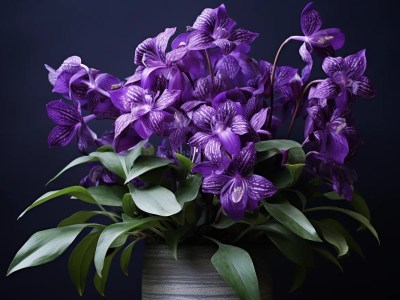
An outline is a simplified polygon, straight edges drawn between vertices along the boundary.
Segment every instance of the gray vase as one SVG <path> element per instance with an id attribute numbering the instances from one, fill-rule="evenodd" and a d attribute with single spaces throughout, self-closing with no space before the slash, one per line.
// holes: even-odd
<path id="1" fill-rule="evenodd" d="M 211 258 L 217 249 L 212 245 L 183 245 L 178 247 L 178 260 L 174 259 L 166 245 L 152 245 L 145 245 L 142 276 L 142 300 L 179 300 L 202 299 L 215 299 L 239 300 L 239 298 L 233 290 L 225 282 L 216 271 L 211 263 Z M 272 300 L 271 279 L 266 258 L 265 248 L 255 248 L 246 249 L 252 257 L 256 270 L 259 281 L 260 291 L 262 300 Z"/>

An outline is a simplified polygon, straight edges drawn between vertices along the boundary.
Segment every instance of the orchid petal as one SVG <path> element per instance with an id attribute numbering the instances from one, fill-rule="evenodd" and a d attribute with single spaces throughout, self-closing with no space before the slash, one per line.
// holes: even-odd
<path id="1" fill-rule="evenodd" d="M 207 158 L 212 162 L 215 164 L 219 164 L 220 163 L 222 158 L 221 149 L 221 143 L 218 139 L 212 138 L 210 139 L 209 139 L 204 149 L 204 153 Z"/>
<path id="2" fill-rule="evenodd" d="M 231 165 L 231 167 L 240 173 L 241 175 L 246 176 L 253 168 L 255 163 L 256 155 L 256 150 L 254 144 L 255 143 L 249 143 L 248 145 L 241 149 L 239 153 L 234 159 Z"/>
<path id="3" fill-rule="evenodd" d="M 46 106 L 48 115 L 51 120 L 57 125 L 72 126 L 78 123 L 82 120 L 78 106 L 78 102 L 75 102 L 75 105 L 68 104 L 60 100 L 50 101 Z"/>
<path id="4" fill-rule="evenodd" d="M 324 80 L 316 86 L 316 88 L 311 91 L 309 95 L 309 98 L 316 98 L 323 99 L 334 98 L 339 95 L 341 91 L 340 87 L 331 79 L 329 78 Z"/>
<path id="5" fill-rule="evenodd" d="M 221 191 L 226 184 L 230 179 L 230 177 L 225 175 L 219 175 L 213 174 L 204 178 L 202 185 L 202 191 L 206 193 L 209 193 L 217 195 L 221 194 Z"/>
<path id="6" fill-rule="evenodd" d="M 188 144 L 193 147 L 197 147 L 201 149 L 205 149 L 204 148 L 211 138 L 212 137 L 208 134 L 203 132 L 197 132 L 194 136 L 189 139 Z"/>
<path id="7" fill-rule="evenodd" d="M 251 175 L 245 178 L 248 188 L 247 190 L 249 198 L 254 199 L 252 200 L 260 201 L 263 199 L 273 196 L 277 191 L 277 190 L 271 182 L 265 178 L 261 176 L 257 175 Z"/>
<path id="8" fill-rule="evenodd" d="M 118 137 L 124 129 L 125 129 L 129 126 L 135 121 L 137 120 L 137 116 L 133 114 L 129 113 L 125 114 L 124 114 L 117 118 L 115 122 L 115 137 Z"/>
<path id="9" fill-rule="evenodd" d="M 345 67 L 345 60 L 341 57 L 326 57 L 323 62 L 322 67 L 322 68 L 327 75 L 332 78 L 333 78 L 336 72 L 338 72 L 342 71 Z"/>
<path id="10" fill-rule="evenodd" d="M 363 76 L 358 81 L 354 81 L 352 85 L 352 93 L 355 95 L 365 98 L 371 98 L 375 96 L 375 94 L 374 90 L 370 81 L 367 77 Z"/>
<path id="11" fill-rule="evenodd" d="M 180 91 L 178 90 L 164 90 L 163 94 L 156 100 L 155 107 L 158 110 L 163 110 L 169 107 L 175 103 L 179 97 L 180 95 Z"/>
<path id="12" fill-rule="evenodd" d="M 303 10 L 301 14 L 301 25 L 302 31 L 304 35 L 309 36 L 311 35 L 320 29 L 322 25 L 322 21 L 319 13 L 313 8 L 313 4 L 312 3 L 308 3 Z"/>
<path id="13" fill-rule="evenodd" d="M 211 122 L 212 118 L 216 115 L 215 110 L 211 107 L 206 105 L 202 105 L 201 107 L 196 110 L 193 114 L 192 119 L 194 124 L 201 129 L 207 131 L 211 129 Z"/>
<path id="14" fill-rule="evenodd" d="M 57 126 L 53 128 L 48 137 L 48 145 L 51 147 L 60 146 L 64 146 L 68 144 L 69 144 L 76 134 L 77 128 L 76 126 L 71 126 L 57 125 Z"/>
<path id="15" fill-rule="evenodd" d="M 356 80 L 360 78 L 364 73 L 366 69 L 367 65 L 366 57 L 365 53 L 365 49 L 355 53 L 357 54 L 350 55 L 344 58 L 344 62 L 348 70 L 348 77 Z"/>
<path id="16" fill-rule="evenodd" d="M 239 136 L 232 131 L 229 127 L 217 133 L 218 137 L 220 141 L 224 147 L 229 153 L 234 155 L 238 153 L 240 149 L 241 144 Z"/>

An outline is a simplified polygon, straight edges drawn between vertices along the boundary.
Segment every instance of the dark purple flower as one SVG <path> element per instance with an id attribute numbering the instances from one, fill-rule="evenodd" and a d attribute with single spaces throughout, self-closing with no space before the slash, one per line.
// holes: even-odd
<path id="1" fill-rule="evenodd" d="M 113 173 L 108 170 L 102 165 L 99 163 L 91 163 L 90 165 L 92 166 L 87 176 L 86 176 L 80 181 L 80 185 L 87 188 L 96 186 L 103 185 L 103 184 L 108 185 L 117 183 L 118 179 L 117 175 Z"/>
<path id="2" fill-rule="evenodd" d="M 329 77 L 329 78 L 322 81 L 310 94 L 309 98 L 318 98 L 322 99 L 329 98 L 335 98 L 337 106 L 340 110 L 346 110 L 349 100 L 349 95 L 356 95 L 365 98 L 370 98 L 374 96 L 374 92 L 371 83 L 367 77 L 363 75 L 366 69 L 367 62 L 366 61 L 365 50 L 362 50 L 357 53 L 344 58 L 340 57 L 327 57 L 324 61 L 322 67 L 324 71 Z"/>
<path id="3" fill-rule="evenodd" d="M 220 195 L 221 204 L 228 216 L 236 221 L 242 219 L 246 210 L 252 210 L 256 208 L 261 200 L 270 197 L 276 193 L 276 189 L 270 181 L 263 177 L 251 173 L 255 163 L 256 151 L 253 143 L 249 143 L 247 146 L 240 150 L 238 154 L 230 163 L 226 171 L 222 174 L 208 173 L 203 180 L 202 188 L 203 192 Z"/>
<path id="4" fill-rule="evenodd" d="M 206 157 L 213 162 L 219 163 L 222 158 L 222 154 L 221 147 L 231 154 L 234 155 L 238 153 L 241 147 L 240 135 L 246 134 L 249 130 L 249 125 L 246 119 L 242 115 L 238 115 L 236 105 L 231 101 L 227 101 L 215 109 L 207 105 L 203 105 L 193 113 L 193 122 L 200 130 L 188 142 L 190 146 L 199 148 L 204 150 Z"/>
<path id="5" fill-rule="evenodd" d="M 358 144 L 354 128 L 349 125 L 344 115 L 337 109 L 333 110 L 327 105 L 318 105 L 307 108 L 308 114 L 306 121 L 305 128 L 306 147 L 311 147 L 311 150 L 316 152 L 327 161 L 333 161 L 339 164 L 344 164 L 345 160 L 350 154 L 354 152 Z"/>
<path id="6" fill-rule="evenodd" d="M 190 127 L 191 120 L 188 118 L 182 113 L 178 111 L 176 111 L 174 115 L 174 121 L 171 126 L 169 137 L 170 143 L 172 150 L 176 150 L 177 149 L 181 146 L 187 141 L 187 137 L 188 135 L 192 130 L 191 125 Z"/>
<path id="7" fill-rule="evenodd" d="M 136 131 L 143 139 L 147 139 L 153 132 L 163 136 L 166 132 L 167 126 L 166 124 L 174 120 L 172 115 L 164 110 L 174 104 L 180 95 L 180 91 L 174 90 L 170 91 L 166 89 L 160 96 L 159 92 L 155 93 L 153 92 L 134 85 L 130 85 L 111 92 L 111 98 L 115 106 L 120 109 L 123 113 L 115 122 L 115 139 L 127 128 L 133 124 Z"/>
<path id="8" fill-rule="evenodd" d="M 302 80 L 307 82 L 312 68 L 313 62 L 311 54 L 314 50 L 320 57 L 333 56 L 335 50 L 337 50 L 343 47 L 345 41 L 345 37 L 341 30 L 337 28 L 321 29 L 322 25 L 322 21 L 318 12 L 313 7 L 311 2 L 303 9 L 301 16 L 301 26 L 304 36 L 296 37 L 291 38 L 297 40 L 304 42 L 299 51 L 302 58 L 307 64 L 302 71 Z"/>
<path id="9" fill-rule="evenodd" d="M 207 8 L 198 16 L 192 27 L 187 27 L 190 32 L 188 39 L 188 48 L 191 50 L 201 50 L 216 47 L 220 48 L 224 54 L 228 54 L 234 50 L 238 46 L 248 44 L 254 41 L 258 36 L 258 34 L 241 28 L 235 30 L 236 22 L 229 18 L 224 3 L 222 5 L 214 9 Z"/>
<path id="10" fill-rule="evenodd" d="M 49 134 L 48 141 L 49 146 L 64 146 L 70 143 L 72 139 L 76 136 L 78 141 L 78 147 L 81 152 L 85 152 L 89 144 L 93 144 L 96 139 L 96 134 L 85 124 L 95 117 L 92 114 L 83 118 L 81 114 L 80 105 L 78 101 L 73 101 L 73 104 L 67 104 L 60 100 L 56 100 L 48 103 L 46 107 L 49 118 L 57 125 Z"/>

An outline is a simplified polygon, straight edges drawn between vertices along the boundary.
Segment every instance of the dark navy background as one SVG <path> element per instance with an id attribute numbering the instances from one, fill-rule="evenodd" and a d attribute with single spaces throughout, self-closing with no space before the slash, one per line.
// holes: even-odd
<path id="1" fill-rule="evenodd" d="M 1 187 L 0 200 L 1 221 L 0 299 L 80 299 L 68 278 L 66 255 L 47 265 L 18 272 L 5 279 L 6 269 L 16 252 L 34 231 L 51 227 L 82 206 L 78 201 L 64 199 L 56 200 L 32 211 L 17 223 L 16 218 L 23 209 L 47 190 L 43 184 L 78 154 L 74 146 L 48 150 L 46 137 L 53 126 L 46 116 L 45 103 L 58 97 L 52 94 L 43 63 L 56 67 L 67 57 L 74 54 L 81 56 L 85 64 L 124 78 L 134 72 L 133 57 L 136 45 L 146 38 L 154 36 L 168 27 L 177 26 L 180 31 L 192 23 L 204 7 L 217 7 L 220 1 L 116 1 L 74 0 L 66 1 L 2 0 L 0 12 L 0 92 Z M 343 0 L 327 1 L 317 0 L 314 4 L 322 15 L 325 27 L 340 27 L 347 35 L 347 44 L 338 54 L 345 55 L 353 53 L 363 48 L 367 48 L 368 66 L 367 74 L 375 84 L 378 96 L 372 100 L 359 99 L 355 106 L 356 124 L 365 143 L 353 162 L 359 176 L 357 187 L 368 201 L 372 212 L 373 222 L 381 236 L 382 245 L 378 246 L 371 236 L 365 233 L 356 234 L 366 253 L 367 260 L 363 261 L 353 255 L 344 261 L 344 275 L 329 263 L 322 263 L 310 276 L 301 290 L 291 295 L 285 293 L 287 279 L 283 268 L 276 285 L 279 299 L 400 299 L 398 248 L 395 243 L 399 237 L 399 182 L 396 140 L 399 136 L 399 98 L 398 19 L 396 1 Z M 262 34 L 253 45 L 253 56 L 271 61 L 279 44 L 289 35 L 300 34 L 299 17 L 306 0 L 247 0 L 243 1 L 225 1 L 230 15 L 243 27 Z M 135 276 L 125 277 L 116 263 L 110 276 L 106 299 L 138 299 L 139 287 Z M 87 171 L 83 168 L 71 172 L 49 188 L 54 189 L 75 183 Z M 299 44 L 291 44 L 285 50 L 280 64 L 291 63 L 301 65 L 297 52 Z M 83 299 L 102 299 L 96 293 L 89 278 L 86 294 Z"/>

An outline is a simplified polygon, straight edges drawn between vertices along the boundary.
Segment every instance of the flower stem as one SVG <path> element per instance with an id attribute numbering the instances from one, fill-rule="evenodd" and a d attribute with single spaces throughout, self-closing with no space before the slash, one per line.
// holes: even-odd
<path id="1" fill-rule="evenodd" d="M 209 70 L 211 78 L 211 81 L 213 85 L 214 83 L 214 74 L 212 65 L 210 57 L 208 52 L 207 49 L 204 49 L 206 57 Z"/>
<path id="2" fill-rule="evenodd" d="M 281 44 L 276 54 L 272 68 L 271 73 L 271 86 L 270 105 L 271 110 L 268 120 L 268 125 L 267 127 L 270 131 L 271 127 L 273 112 L 273 108 L 274 104 L 273 102 L 274 94 L 274 90 L 275 74 L 278 60 L 283 48 L 293 37 L 289 37 Z"/>
<path id="3" fill-rule="evenodd" d="M 312 85 L 316 84 L 321 82 L 323 80 L 315 80 L 310 82 L 309 82 L 304 89 L 300 97 L 297 98 L 296 102 L 296 106 L 294 111 L 292 117 L 290 125 L 288 132 L 287 138 L 289 138 L 291 134 L 294 124 L 295 119 L 297 115 L 298 111 L 300 107 L 301 101 L 304 97 Z"/>

